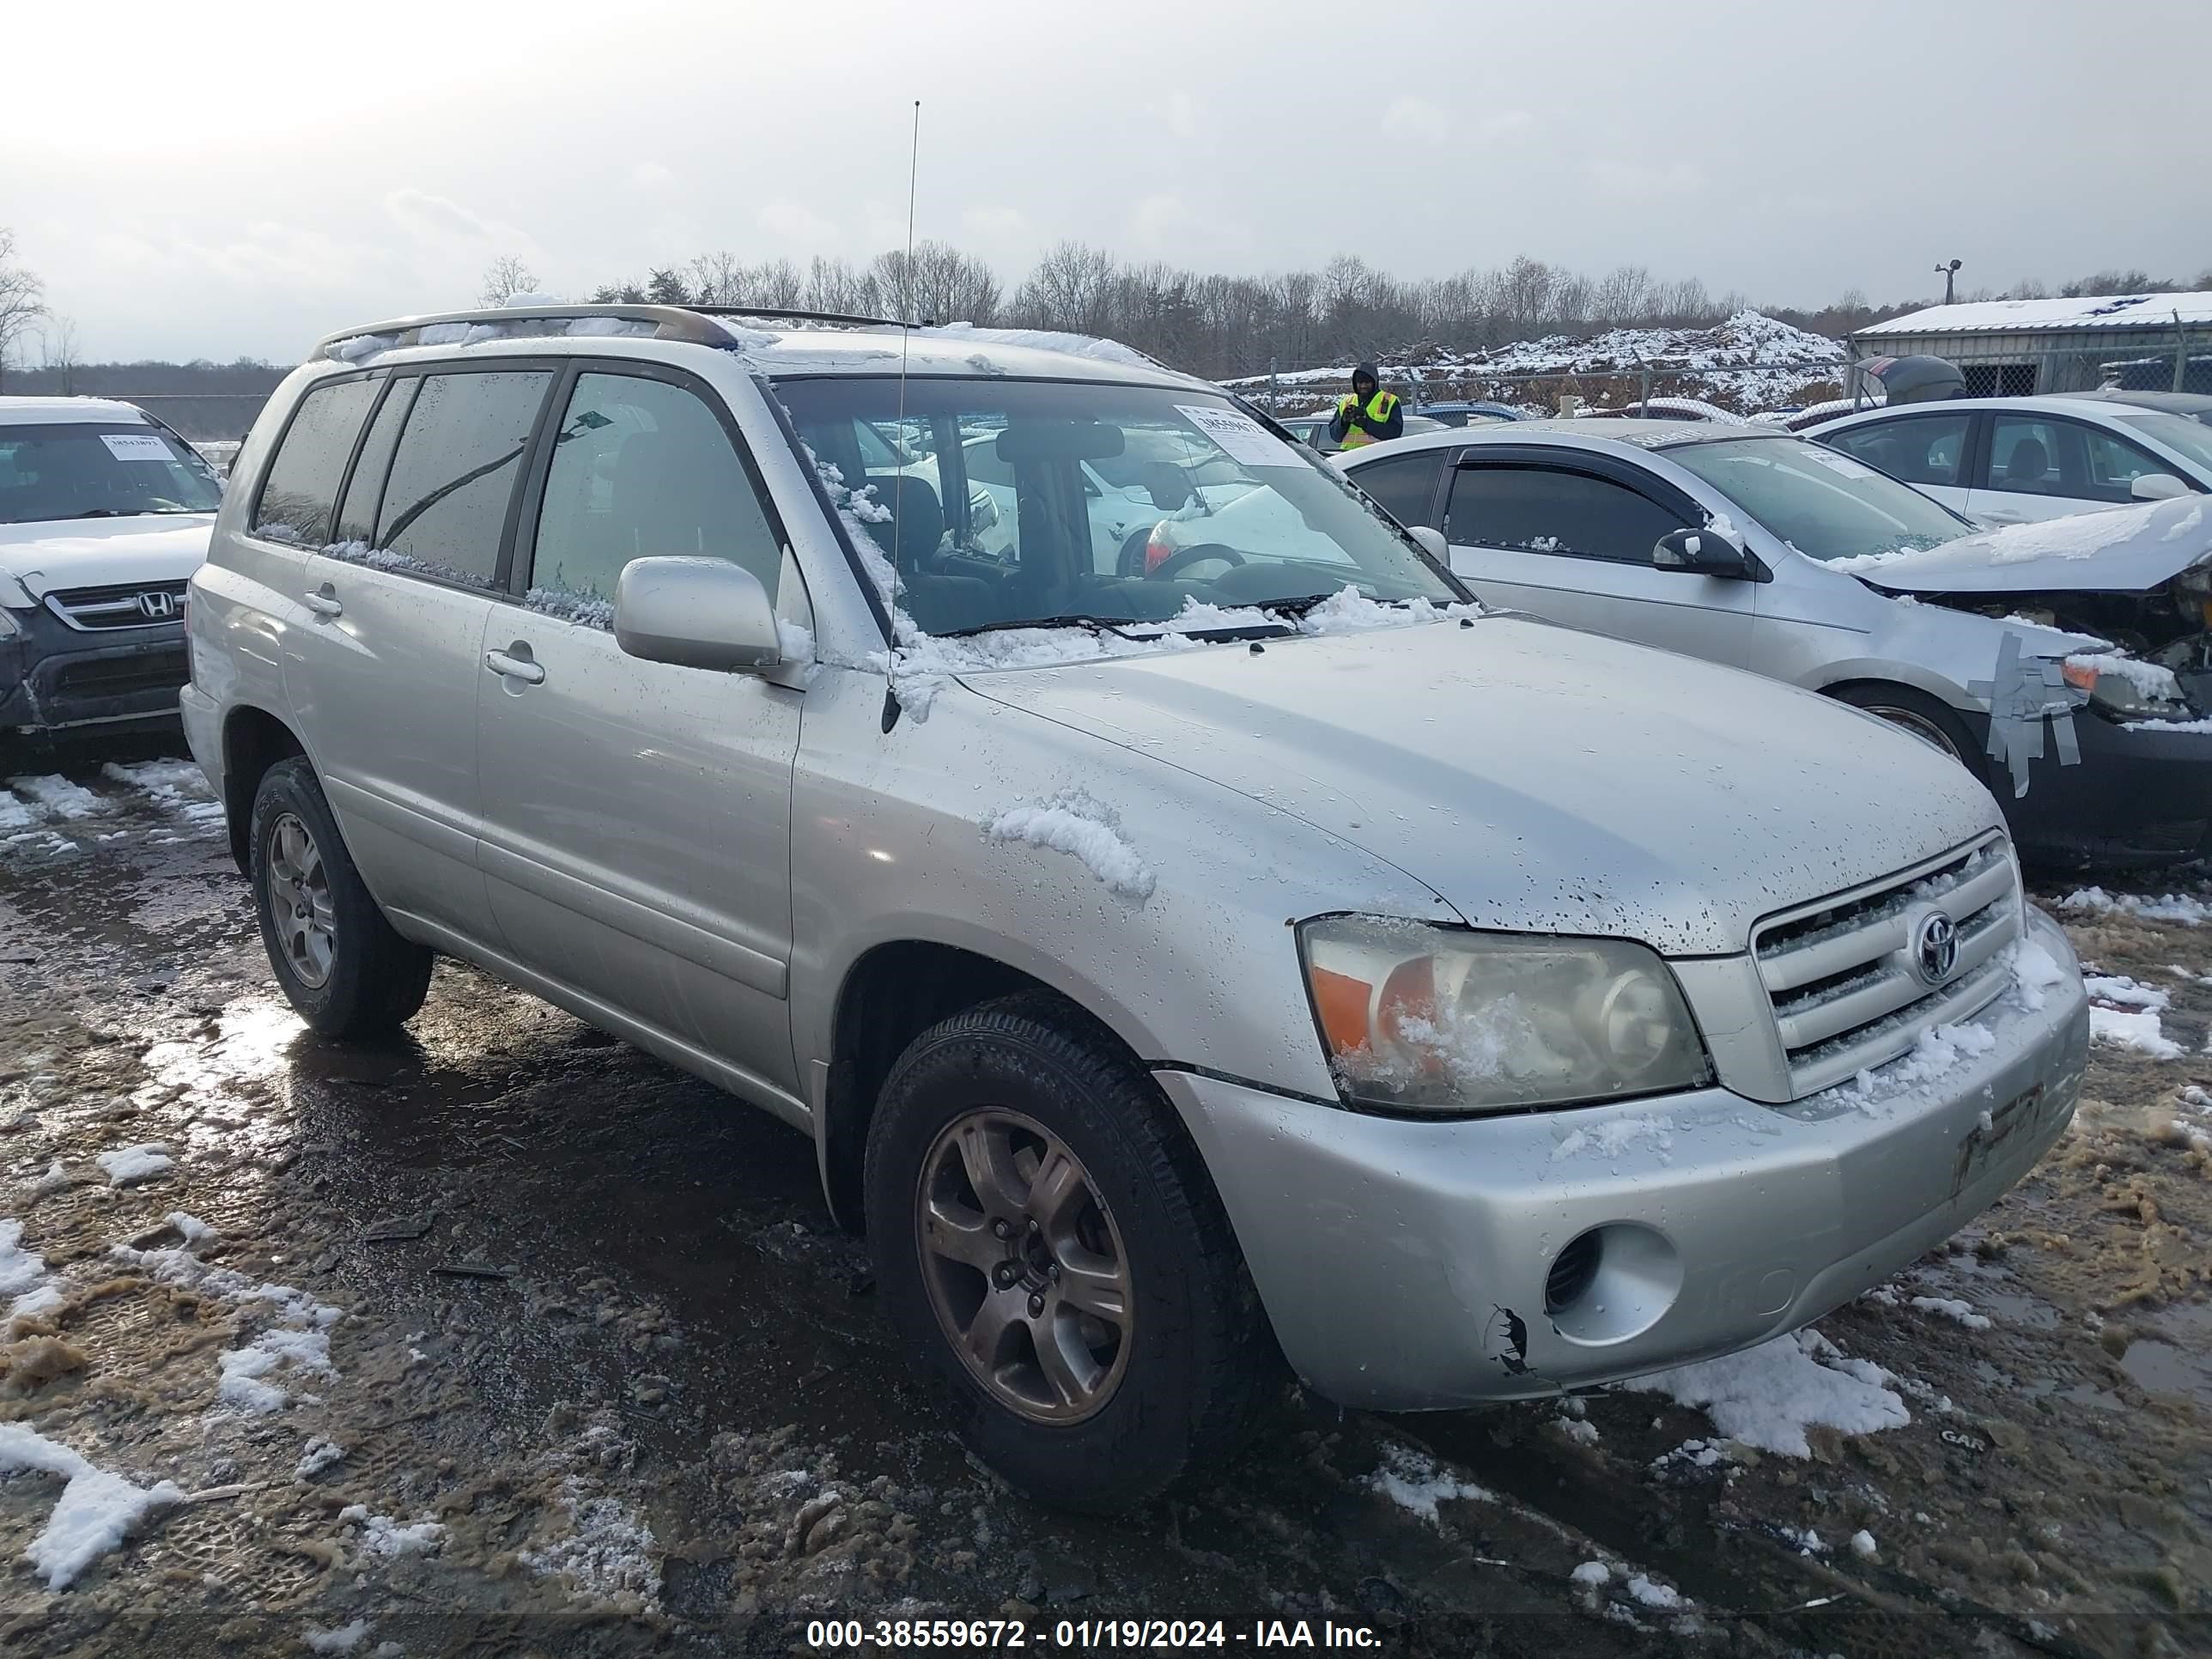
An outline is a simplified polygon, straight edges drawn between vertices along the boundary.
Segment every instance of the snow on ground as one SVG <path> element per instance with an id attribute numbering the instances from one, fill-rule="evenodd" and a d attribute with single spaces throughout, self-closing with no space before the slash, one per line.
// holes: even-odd
<path id="1" fill-rule="evenodd" d="M 1916 1309 L 1944 1316 L 1970 1329 L 1988 1329 L 1992 1322 L 1988 1317 L 1976 1312 L 1968 1303 L 1958 1298 L 1917 1296 L 1910 1298 L 1910 1305 Z"/>
<path id="2" fill-rule="evenodd" d="M 108 1176 L 110 1186 L 121 1187 L 138 1183 L 173 1167 L 173 1160 L 162 1143 L 143 1143 L 96 1154 L 95 1160 Z"/>
<path id="3" fill-rule="evenodd" d="M 1878 1553 L 1878 1545 L 1870 1532 L 1862 1529 L 1854 1533 L 1849 1541 L 1849 1547 L 1855 1556 L 1863 1559 L 1873 1559 Z"/>
<path id="4" fill-rule="evenodd" d="M 561 1500 L 571 1526 L 571 1534 L 517 1557 L 526 1565 L 543 1575 L 565 1577 L 579 1595 L 589 1600 L 605 1601 L 624 1593 L 636 1595 L 649 1602 L 657 1601 L 661 1590 L 660 1548 L 647 1522 L 613 1498 L 593 1494 L 579 1477 L 571 1474 L 562 1480 Z"/>
<path id="5" fill-rule="evenodd" d="M 46 1264 L 42 1255 L 20 1248 L 23 1224 L 16 1218 L 0 1219 L 0 1296 L 16 1297 L 33 1290 L 46 1278 Z"/>
<path id="6" fill-rule="evenodd" d="M 2092 1000 L 2091 1024 L 2093 1038 L 2140 1050 L 2155 1059 L 2168 1060 L 2181 1058 L 2185 1049 L 2162 1034 L 2160 1015 L 2170 1006 L 2170 994 L 2163 989 L 2142 984 L 2129 977 L 2089 974 L 2083 981 Z"/>
<path id="7" fill-rule="evenodd" d="M 1093 876 L 1119 896 L 1141 905 L 1156 890 L 1157 876 L 1121 833 L 1117 814 L 1079 788 L 1071 787 L 1059 792 L 1042 802 L 1014 805 L 993 813 L 981 826 L 987 842 L 1024 845 L 1066 854 L 1078 860 Z"/>
<path id="8" fill-rule="evenodd" d="M 1812 1455 L 1807 1430 L 1820 1425 L 1849 1434 L 1863 1434 L 1906 1425 L 1911 1415 L 1880 1368 L 1856 1361 L 1853 1374 L 1821 1363 L 1814 1352 L 1833 1353 L 1832 1346 L 1809 1331 L 1784 1335 L 1739 1352 L 1616 1384 L 1623 1391 L 1660 1393 L 1682 1405 L 1705 1409 L 1721 1435 L 1767 1452 L 1802 1458 Z"/>
<path id="9" fill-rule="evenodd" d="M 304 1481 L 343 1460 L 345 1455 L 345 1449 L 331 1440 L 312 1437 L 307 1443 L 295 1468 L 295 1479 Z"/>
<path id="10" fill-rule="evenodd" d="M 22 801 L 41 809 L 46 816 L 74 822 L 101 815 L 108 810 L 108 805 L 91 792 L 58 775 L 39 776 L 22 775 L 9 779 L 9 786 Z"/>
<path id="11" fill-rule="evenodd" d="M 96 1559 L 117 1547 L 150 1510 L 184 1501 L 185 1493 L 167 1480 L 143 1489 L 114 1474 L 98 1469 L 78 1452 L 50 1440 L 21 1424 L 0 1424 L 0 1472 L 36 1471 L 64 1476 L 67 1483 L 45 1526 L 27 1547 L 27 1559 L 52 1590 L 64 1589 Z"/>
<path id="12" fill-rule="evenodd" d="M 370 1626 L 367 1620 L 361 1619 L 335 1629 L 308 1628 L 302 1638 L 310 1650 L 316 1654 L 342 1654 L 352 1652 L 368 1636 Z"/>
<path id="13" fill-rule="evenodd" d="M 218 1400 L 249 1413 L 264 1415 L 282 1409 L 292 1396 L 288 1389 L 267 1380 L 273 1373 L 336 1376 L 329 1354 L 329 1339 L 326 1332 L 279 1328 L 262 1333 L 242 1347 L 220 1355 Z"/>
<path id="14" fill-rule="evenodd" d="M 2124 914 L 2146 921 L 2200 926 L 2212 921 L 2212 902 L 2192 895 L 2172 894 L 2158 896 L 2109 892 L 2099 885 L 2079 889 L 2057 902 L 2061 908 Z"/>
<path id="15" fill-rule="evenodd" d="M 1462 1498 L 1495 1504 L 1497 1497 L 1486 1489 L 1450 1475 L 1428 1454 L 1403 1443 L 1385 1441 L 1382 1448 L 1382 1462 L 1370 1478 L 1369 1486 L 1405 1509 L 1432 1522 L 1439 1522 L 1438 1504 L 1444 1501 Z"/>
<path id="16" fill-rule="evenodd" d="M 362 1549 L 369 1554 L 387 1558 L 436 1552 L 444 1543 L 446 1528 L 429 1519 L 403 1524 L 388 1516 L 374 1514 L 364 1504 L 356 1504 L 341 1510 L 337 1518 L 341 1525 L 356 1525 L 361 1528 L 359 1541 Z"/>

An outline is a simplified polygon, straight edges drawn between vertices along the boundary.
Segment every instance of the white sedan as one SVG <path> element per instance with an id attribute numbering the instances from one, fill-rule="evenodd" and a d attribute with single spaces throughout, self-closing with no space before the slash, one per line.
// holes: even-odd
<path id="1" fill-rule="evenodd" d="M 1954 399 L 1874 410 L 1814 425 L 1803 434 L 1909 483 L 1982 523 L 2000 525 L 2057 518 L 2136 502 L 2212 492 L 2212 428 L 2175 406 L 2204 404 L 2200 397 L 2121 393 Z"/>

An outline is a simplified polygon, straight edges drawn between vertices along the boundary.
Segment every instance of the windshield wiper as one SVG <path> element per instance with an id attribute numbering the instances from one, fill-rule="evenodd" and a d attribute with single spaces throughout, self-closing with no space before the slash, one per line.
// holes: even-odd
<path id="1" fill-rule="evenodd" d="M 1136 619 L 1119 619 L 1121 625 L 1085 614 L 1069 614 L 1051 617 L 990 622 L 967 628 L 943 630 L 938 637 L 966 637 L 989 632 L 1030 629 L 1079 628 L 1093 632 L 1110 632 L 1124 637 L 1123 628 Z"/>
<path id="2" fill-rule="evenodd" d="M 99 507 L 82 511 L 70 516 L 75 520 L 127 516 L 122 510 L 106 507 Z"/>

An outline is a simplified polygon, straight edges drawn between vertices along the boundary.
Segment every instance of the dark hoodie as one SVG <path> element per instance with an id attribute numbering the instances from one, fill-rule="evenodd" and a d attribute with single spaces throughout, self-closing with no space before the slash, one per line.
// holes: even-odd
<path id="1" fill-rule="evenodd" d="M 1378 420 L 1368 415 L 1366 404 L 1357 404 L 1348 410 L 1340 404 L 1337 413 L 1333 416 L 1329 428 L 1332 439 L 1340 446 L 1355 425 L 1377 441 L 1399 438 L 1404 432 L 1403 402 L 1393 397 L 1387 416 Z M 1363 377 L 1370 380 L 1380 390 L 1379 373 L 1374 364 L 1360 363 L 1353 372 L 1354 388 Z"/>

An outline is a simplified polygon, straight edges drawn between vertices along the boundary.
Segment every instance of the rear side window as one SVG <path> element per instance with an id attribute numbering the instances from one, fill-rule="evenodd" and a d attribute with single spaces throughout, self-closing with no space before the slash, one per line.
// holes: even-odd
<path id="1" fill-rule="evenodd" d="M 252 532 L 270 539 L 320 548 L 331 541 L 337 490 L 362 420 L 378 388 L 375 381 L 354 380 L 319 386 L 303 398 L 267 470 L 252 520 Z"/>
<path id="2" fill-rule="evenodd" d="M 1650 563 L 1657 540 L 1686 524 L 1682 517 L 1623 484 L 1594 476 L 1568 471 L 1510 466 L 1461 467 L 1455 474 L 1445 528 L 1451 541 L 1636 563 Z"/>
<path id="3" fill-rule="evenodd" d="M 1407 526 L 1434 524 L 1436 487 L 1443 459 L 1443 452 L 1431 452 L 1381 460 L 1357 469 L 1351 474 L 1359 487 Z"/>
<path id="4" fill-rule="evenodd" d="M 772 601 L 777 594 L 782 564 L 781 545 L 761 504 L 751 477 L 718 416 L 697 395 L 680 386 L 641 376 L 586 374 L 578 377 L 556 436 L 532 553 L 530 586 L 535 593 L 611 601 L 621 571 L 631 560 L 650 556 L 714 556 L 739 564 L 759 579 Z"/>
<path id="5" fill-rule="evenodd" d="M 1918 416 L 1879 422 L 1820 437 L 1820 441 L 1905 483 L 1922 485 L 1960 486 L 1966 482 L 1960 472 L 1970 418 L 1966 414 Z"/>
<path id="6" fill-rule="evenodd" d="M 402 426 L 412 405 L 419 380 L 406 378 L 395 380 L 371 422 L 339 514 L 335 538 L 339 543 L 368 543 L 372 540 L 389 466 Z"/>
<path id="7" fill-rule="evenodd" d="M 504 528 L 525 451 L 551 376 L 548 370 L 430 374 L 423 377 L 402 427 L 380 504 L 374 547 L 398 557 L 378 562 L 483 588 L 496 585 Z"/>

